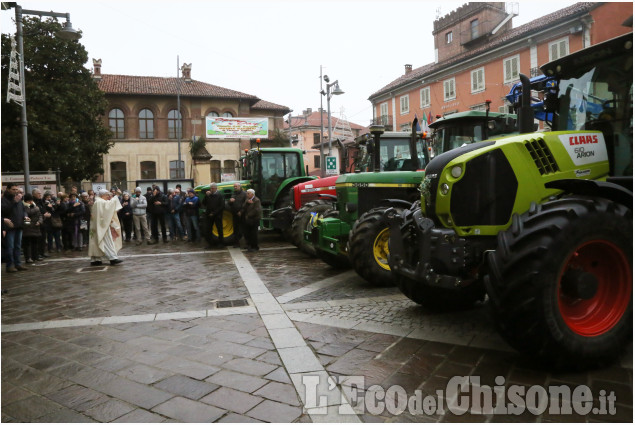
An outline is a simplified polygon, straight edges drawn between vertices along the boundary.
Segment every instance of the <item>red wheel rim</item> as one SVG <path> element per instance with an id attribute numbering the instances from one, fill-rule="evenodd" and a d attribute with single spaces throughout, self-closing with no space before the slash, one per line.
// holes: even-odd
<path id="1" fill-rule="evenodd" d="M 630 303 L 632 288 L 632 278 L 630 264 L 623 251 L 611 242 L 600 240 L 593 240 L 580 245 L 567 260 L 561 272 L 557 291 L 559 308 L 562 318 L 570 329 L 577 334 L 588 337 L 599 336 L 611 330 L 622 318 Z M 594 296 L 589 299 L 575 298 L 564 293 L 561 289 L 562 279 L 566 271 L 571 268 L 577 268 L 594 275 L 598 282 L 598 287 Z"/>

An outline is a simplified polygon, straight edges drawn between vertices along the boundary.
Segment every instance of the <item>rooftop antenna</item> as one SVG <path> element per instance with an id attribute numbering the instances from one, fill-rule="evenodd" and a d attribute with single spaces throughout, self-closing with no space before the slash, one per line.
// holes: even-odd
<path id="1" fill-rule="evenodd" d="M 436 16 L 435 20 L 438 20 L 441 16 L 441 8 L 439 7 L 437 7 L 436 12 Z"/>

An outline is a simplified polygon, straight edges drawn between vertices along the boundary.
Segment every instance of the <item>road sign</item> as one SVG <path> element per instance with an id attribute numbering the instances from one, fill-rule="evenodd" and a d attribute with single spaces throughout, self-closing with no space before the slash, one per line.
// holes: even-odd
<path id="1" fill-rule="evenodd" d="M 326 159 L 326 174 L 331 175 L 336 175 L 340 173 L 338 173 L 337 162 L 337 157 L 335 156 L 327 156 Z"/>

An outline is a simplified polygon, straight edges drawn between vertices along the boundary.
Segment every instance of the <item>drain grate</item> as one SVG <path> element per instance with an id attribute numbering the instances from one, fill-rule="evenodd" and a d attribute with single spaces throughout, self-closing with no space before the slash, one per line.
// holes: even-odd
<path id="1" fill-rule="evenodd" d="M 249 304 L 247 300 L 245 299 L 240 299 L 236 300 L 232 300 L 218 301 L 216 303 L 216 307 L 219 308 L 226 308 L 235 307 L 248 306 Z"/>

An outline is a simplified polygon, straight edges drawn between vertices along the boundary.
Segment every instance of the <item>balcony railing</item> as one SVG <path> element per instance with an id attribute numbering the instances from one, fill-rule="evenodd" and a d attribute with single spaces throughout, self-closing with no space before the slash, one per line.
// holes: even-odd
<path id="1" fill-rule="evenodd" d="M 371 120 L 370 125 L 382 125 L 385 127 L 385 131 L 391 131 L 393 130 L 392 123 L 393 123 L 393 119 L 392 115 L 381 115 L 383 116 L 376 117 L 372 119 Z"/>

